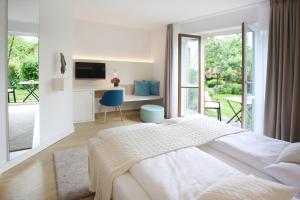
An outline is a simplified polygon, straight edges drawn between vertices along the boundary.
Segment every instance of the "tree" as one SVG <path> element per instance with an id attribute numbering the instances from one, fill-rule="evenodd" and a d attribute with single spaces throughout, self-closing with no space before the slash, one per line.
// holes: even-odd
<path id="1" fill-rule="evenodd" d="M 241 79 L 242 49 L 242 40 L 240 34 L 235 34 L 233 35 L 217 37 L 211 37 L 205 40 L 205 69 L 207 72 L 211 71 L 215 71 L 216 75 L 218 75 L 223 80 L 229 82 L 237 83 L 241 83 Z"/>
<path id="2" fill-rule="evenodd" d="M 12 87 L 17 87 L 20 80 L 32 80 L 30 79 L 38 80 L 38 43 L 33 40 L 28 40 L 23 37 L 12 35 L 8 35 L 8 74 L 9 85 Z"/>

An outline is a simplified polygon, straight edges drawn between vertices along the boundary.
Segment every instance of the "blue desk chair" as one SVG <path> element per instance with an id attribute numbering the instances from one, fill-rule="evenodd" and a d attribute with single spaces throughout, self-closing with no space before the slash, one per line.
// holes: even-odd
<path id="1" fill-rule="evenodd" d="M 100 104 L 104 106 L 114 107 L 116 112 L 119 112 L 121 120 L 123 121 L 123 117 L 122 113 L 121 106 L 123 102 L 123 90 L 110 90 L 105 92 L 102 97 L 99 101 Z M 105 108 L 104 117 L 104 121 L 106 121 L 106 107 Z"/>

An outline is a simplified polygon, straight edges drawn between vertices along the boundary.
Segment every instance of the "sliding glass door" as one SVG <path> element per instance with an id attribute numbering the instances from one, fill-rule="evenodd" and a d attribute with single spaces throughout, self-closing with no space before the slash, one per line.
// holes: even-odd
<path id="1" fill-rule="evenodd" d="M 254 121 L 255 95 L 254 87 L 255 73 L 255 39 L 256 41 L 255 34 L 255 29 L 243 22 L 242 27 L 242 37 L 243 49 L 242 47 L 243 55 L 243 90 L 243 96 L 242 123 L 243 128 L 250 130 L 254 130 Z"/>
<path id="2" fill-rule="evenodd" d="M 201 37 L 199 36 L 184 34 L 179 34 L 179 68 L 178 72 L 179 76 L 178 83 L 178 116 L 185 116 L 190 114 L 199 113 L 201 110 L 201 103 L 200 98 L 201 94 L 200 73 L 201 60 L 200 56 L 201 48 Z"/>

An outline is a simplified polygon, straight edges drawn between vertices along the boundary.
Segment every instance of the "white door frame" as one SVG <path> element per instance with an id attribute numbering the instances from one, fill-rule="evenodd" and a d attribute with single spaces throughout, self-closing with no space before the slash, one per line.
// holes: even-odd
<path id="1" fill-rule="evenodd" d="M 8 136 L 8 108 L 7 97 L 8 93 L 7 92 L 7 46 L 8 24 L 8 0 L 0 0 L 0 97 L 1 95 L 0 104 L 0 165 L 1 165 L 8 161 L 8 144 L 7 140 Z"/>

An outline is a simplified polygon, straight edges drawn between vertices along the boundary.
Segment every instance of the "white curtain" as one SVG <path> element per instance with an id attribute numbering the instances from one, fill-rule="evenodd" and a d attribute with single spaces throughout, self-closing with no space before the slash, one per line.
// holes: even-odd
<path id="1" fill-rule="evenodd" d="M 264 114 L 265 91 L 266 81 L 267 58 L 268 48 L 268 40 L 269 18 L 269 12 L 270 8 L 269 1 L 264 1 L 266 2 L 262 2 L 258 8 L 258 28 L 256 34 L 257 39 L 256 42 L 256 59 L 255 82 L 255 93 L 256 99 L 254 111 L 254 132 L 259 134 L 263 134 Z"/>

